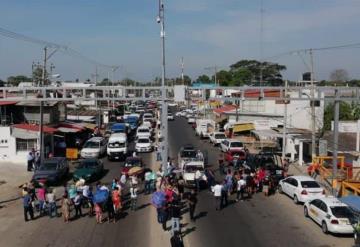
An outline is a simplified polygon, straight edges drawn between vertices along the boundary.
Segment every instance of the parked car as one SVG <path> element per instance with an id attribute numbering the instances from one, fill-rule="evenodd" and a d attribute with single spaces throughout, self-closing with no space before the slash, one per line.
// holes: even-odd
<path id="1" fill-rule="evenodd" d="M 353 224 L 355 224 L 355 216 L 347 205 L 341 202 L 337 199 L 331 196 L 332 197 L 325 197 L 312 200 L 308 201 L 304 204 L 304 213 L 305 217 L 308 217 L 315 221 L 317 224 L 321 226 L 322 230 L 325 234 L 329 232 L 333 233 L 348 234 L 353 234 L 354 232 Z"/>
<path id="2" fill-rule="evenodd" d="M 134 167 L 138 167 L 142 168 L 142 170 L 139 175 L 142 177 L 144 176 L 144 165 L 142 160 L 141 157 L 127 157 L 122 168 L 121 169 L 121 174 L 124 174 L 128 176 L 129 170 Z"/>
<path id="3" fill-rule="evenodd" d="M 151 152 L 153 149 L 152 141 L 147 137 L 139 137 L 135 142 L 135 148 L 136 152 Z"/>
<path id="4" fill-rule="evenodd" d="M 215 147 L 215 145 L 219 145 L 220 143 L 226 139 L 227 139 L 225 133 L 221 132 L 212 132 L 209 136 L 210 143 L 212 143 Z"/>
<path id="5" fill-rule="evenodd" d="M 167 120 L 172 121 L 174 120 L 174 115 L 172 113 L 168 113 Z"/>
<path id="6" fill-rule="evenodd" d="M 52 157 L 54 158 L 45 159 L 42 164 L 40 164 L 39 168 L 34 172 L 33 179 L 34 180 L 38 182 L 42 182 L 55 183 L 59 182 L 63 179 L 66 178 L 69 172 L 69 166 L 67 161 L 66 158 L 62 157 Z"/>
<path id="7" fill-rule="evenodd" d="M 80 156 L 83 158 L 98 158 L 104 156 L 106 152 L 107 146 L 107 141 L 105 138 L 101 137 L 93 137 L 87 141 L 86 142 L 83 147 L 83 148 L 80 153 Z"/>
<path id="8" fill-rule="evenodd" d="M 145 126 L 141 126 L 139 127 L 138 128 L 136 134 L 136 138 L 144 137 L 146 138 L 150 138 L 151 136 L 151 129 L 149 127 Z"/>
<path id="9" fill-rule="evenodd" d="M 220 148 L 222 152 L 226 152 L 230 150 L 244 150 L 244 146 L 243 143 L 237 140 L 231 139 L 226 139 L 220 143 Z"/>
<path id="10" fill-rule="evenodd" d="M 123 133 L 112 133 L 108 141 L 107 148 L 107 155 L 109 160 L 120 159 L 126 156 L 127 152 L 127 135 Z"/>
<path id="11" fill-rule="evenodd" d="M 196 122 L 196 120 L 195 115 L 190 115 L 188 118 L 187 122 L 190 124 L 192 124 Z"/>
<path id="12" fill-rule="evenodd" d="M 321 187 L 317 181 L 312 178 L 308 176 L 290 176 L 280 181 L 279 186 L 279 192 L 286 194 L 292 198 L 293 198 L 295 205 L 301 202 L 304 203 L 309 200 L 316 199 L 325 195 L 325 190 Z"/>
<path id="13" fill-rule="evenodd" d="M 79 164 L 73 174 L 73 180 L 76 181 L 82 178 L 86 181 L 92 181 L 96 179 L 96 178 L 100 178 L 104 171 L 104 168 L 103 163 L 101 160 L 93 158 L 89 158 L 91 159 L 87 159 L 81 160 Z"/>

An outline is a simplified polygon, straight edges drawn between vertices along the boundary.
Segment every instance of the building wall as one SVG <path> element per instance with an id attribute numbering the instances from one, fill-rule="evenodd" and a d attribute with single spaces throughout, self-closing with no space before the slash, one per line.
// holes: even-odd
<path id="1" fill-rule="evenodd" d="M 5 127 L 0 127 L 0 160 L 9 161 L 16 163 L 21 163 L 25 165 L 26 163 L 26 156 L 28 152 L 26 151 L 16 152 L 16 138 L 12 136 L 11 135 L 11 131 L 9 126 Z"/>
<path id="2" fill-rule="evenodd" d="M 302 100 L 304 101 L 296 100 L 291 101 L 287 106 L 287 126 L 290 128 L 298 128 L 311 130 L 312 128 L 311 111 L 310 100 Z M 284 116 L 284 104 L 279 104 L 274 100 L 260 100 L 258 101 L 244 101 L 240 108 L 241 108 L 240 112 L 244 110 L 244 113 L 259 113 L 275 115 Z M 323 125 L 324 107 L 324 102 L 320 100 L 320 106 L 315 108 L 315 115 L 316 129 L 318 130 L 322 129 Z M 284 118 L 280 120 L 276 117 L 272 118 L 277 119 L 278 125 L 283 125 Z M 298 97 L 298 93 L 293 92 L 292 94 L 290 91 L 290 97 Z M 271 117 L 264 117 L 264 119 L 272 119 Z M 307 94 L 310 95 L 310 92 L 303 91 Z M 252 118 L 246 117 L 247 120 Z M 304 96 L 305 99 L 308 96 Z"/>

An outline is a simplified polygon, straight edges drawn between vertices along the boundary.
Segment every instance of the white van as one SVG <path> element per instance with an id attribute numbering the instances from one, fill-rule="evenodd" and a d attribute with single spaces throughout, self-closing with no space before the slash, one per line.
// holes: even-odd
<path id="1" fill-rule="evenodd" d="M 127 151 L 127 137 L 125 133 L 113 133 L 109 138 L 107 148 L 107 155 L 109 160 L 121 159 L 122 158 L 126 157 Z"/>

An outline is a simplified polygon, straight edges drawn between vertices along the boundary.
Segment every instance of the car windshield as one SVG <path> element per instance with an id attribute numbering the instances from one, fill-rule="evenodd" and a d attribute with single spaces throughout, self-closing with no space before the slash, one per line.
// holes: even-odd
<path id="1" fill-rule="evenodd" d="M 138 132 L 141 133 L 146 133 L 150 131 L 147 129 L 138 129 Z"/>
<path id="2" fill-rule="evenodd" d="M 224 134 L 215 134 L 215 138 L 218 139 L 225 139 L 226 138 Z"/>
<path id="3" fill-rule="evenodd" d="M 138 159 L 134 158 L 136 159 L 127 159 L 124 166 L 127 167 L 129 167 L 142 166 L 141 161 L 142 160 Z"/>
<path id="4" fill-rule="evenodd" d="M 197 152 L 194 150 L 183 150 L 181 153 L 181 157 L 184 158 L 196 158 L 196 156 Z"/>
<path id="5" fill-rule="evenodd" d="M 315 181 L 301 181 L 301 184 L 302 188 L 320 188 L 320 185 Z"/>
<path id="6" fill-rule="evenodd" d="M 335 207 L 330 207 L 332 213 L 335 217 L 340 218 L 345 218 L 352 219 L 354 216 L 350 209 L 346 206 L 333 206 Z"/>
<path id="7" fill-rule="evenodd" d="M 138 143 L 150 143 L 149 139 L 141 138 L 142 139 L 138 139 Z"/>
<path id="8" fill-rule="evenodd" d="M 114 142 L 110 142 L 108 145 L 109 148 L 120 148 L 125 147 L 125 143 L 121 143 L 121 142 L 116 141 Z"/>
<path id="9" fill-rule="evenodd" d="M 58 163 L 54 161 L 53 162 L 49 161 L 45 161 L 39 168 L 38 170 L 42 171 L 49 170 L 56 170 L 57 166 Z"/>
<path id="10" fill-rule="evenodd" d="M 189 165 L 191 166 L 185 166 L 185 171 L 189 173 L 196 172 L 198 170 L 203 171 L 203 167 L 199 166 L 195 166 Z"/>
<path id="11" fill-rule="evenodd" d="M 78 168 L 95 168 L 98 164 L 96 160 L 85 160 L 81 162 L 78 166 Z"/>
<path id="12" fill-rule="evenodd" d="M 99 148 L 100 144 L 99 142 L 97 142 L 89 141 L 85 143 L 84 148 Z"/>
<path id="13" fill-rule="evenodd" d="M 240 142 L 231 142 L 230 145 L 232 147 L 243 147 L 243 144 Z"/>

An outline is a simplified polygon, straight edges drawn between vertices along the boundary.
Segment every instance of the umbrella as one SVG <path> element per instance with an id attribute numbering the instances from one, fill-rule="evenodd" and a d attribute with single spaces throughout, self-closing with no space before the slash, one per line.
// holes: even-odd
<path id="1" fill-rule="evenodd" d="M 158 192 L 153 193 L 151 200 L 151 202 L 156 208 L 160 208 L 164 206 L 166 202 L 166 196 L 164 192 L 162 192 L 158 191 Z"/>
<path id="2" fill-rule="evenodd" d="M 94 193 L 93 202 L 96 203 L 101 203 L 105 202 L 108 198 L 109 194 L 109 191 L 107 190 L 99 190 L 101 189 L 97 190 L 95 194 Z"/>
<path id="3" fill-rule="evenodd" d="M 143 170 L 143 168 L 137 166 L 132 168 L 128 171 L 128 175 L 130 176 L 135 175 L 142 172 Z"/>

